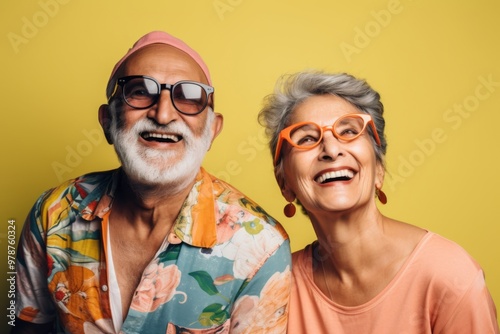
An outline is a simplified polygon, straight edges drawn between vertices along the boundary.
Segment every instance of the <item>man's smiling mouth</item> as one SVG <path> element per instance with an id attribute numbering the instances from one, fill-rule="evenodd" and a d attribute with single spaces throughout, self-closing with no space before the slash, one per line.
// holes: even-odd
<path id="1" fill-rule="evenodd" d="M 143 132 L 139 135 L 147 141 L 153 141 L 169 143 L 176 143 L 182 140 L 182 136 L 178 135 L 169 134 L 165 134 L 152 132 Z"/>
<path id="2" fill-rule="evenodd" d="M 343 170 L 334 171 L 330 171 L 323 174 L 322 174 L 315 179 L 315 181 L 321 184 L 338 181 L 346 181 L 351 180 L 354 176 L 354 172 L 351 170 L 347 169 L 343 169 Z"/>

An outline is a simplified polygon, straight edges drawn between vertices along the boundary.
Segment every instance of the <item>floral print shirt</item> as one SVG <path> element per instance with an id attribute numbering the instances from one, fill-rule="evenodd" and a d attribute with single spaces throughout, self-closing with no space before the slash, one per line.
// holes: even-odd
<path id="1" fill-rule="evenodd" d="M 288 302 L 291 280 L 291 260 L 288 236 L 279 223 L 263 211 L 259 206 L 230 185 L 212 176 L 201 167 L 194 185 L 184 204 L 171 232 L 144 271 L 119 333 L 286 333 Z M 105 250 L 106 218 L 112 208 L 113 196 L 121 169 L 81 176 L 43 194 L 36 202 L 25 223 L 19 245 L 18 258 L 17 316 L 22 320 L 38 323 L 55 321 L 57 333 L 115 333 L 111 313 Z"/>

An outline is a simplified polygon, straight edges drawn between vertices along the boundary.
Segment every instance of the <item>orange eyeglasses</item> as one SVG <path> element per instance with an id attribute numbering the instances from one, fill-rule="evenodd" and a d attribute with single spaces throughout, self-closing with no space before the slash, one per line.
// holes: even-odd
<path id="1" fill-rule="evenodd" d="M 359 137 L 365 130 L 368 124 L 371 126 L 376 143 L 380 146 L 381 144 L 375 125 L 370 115 L 366 114 L 346 114 L 337 119 L 333 125 L 323 127 L 313 122 L 302 122 L 294 124 L 282 130 L 279 136 L 274 159 L 274 166 L 279 162 L 282 145 L 284 139 L 294 147 L 301 149 L 308 150 L 313 148 L 319 145 L 323 139 L 324 131 L 328 130 L 332 131 L 333 135 L 339 140 L 347 142 L 351 141 Z"/>

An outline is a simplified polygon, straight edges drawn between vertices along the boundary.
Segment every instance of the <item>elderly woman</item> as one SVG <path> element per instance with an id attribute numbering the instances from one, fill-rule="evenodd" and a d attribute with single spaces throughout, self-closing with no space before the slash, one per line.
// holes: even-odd
<path id="1" fill-rule="evenodd" d="M 384 216 L 377 207 L 376 197 L 383 203 L 388 200 L 382 191 L 385 171 L 384 160 L 387 145 L 384 133 L 383 107 L 378 93 L 365 82 L 347 74 L 331 74 L 316 72 L 305 72 L 284 78 L 279 82 L 273 95 L 268 96 L 258 118 L 270 138 L 270 148 L 274 157 L 275 175 L 283 196 L 289 204 L 285 205 L 285 214 L 290 218 L 295 212 L 294 202 L 298 203 L 309 218 L 318 240 L 293 255 L 293 272 L 294 282 L 289 313 L 289 333 L 481 333 L 499 333 L 495 306 L 487 289 L 481 268 L 460 246 L 432 232 Z"/>

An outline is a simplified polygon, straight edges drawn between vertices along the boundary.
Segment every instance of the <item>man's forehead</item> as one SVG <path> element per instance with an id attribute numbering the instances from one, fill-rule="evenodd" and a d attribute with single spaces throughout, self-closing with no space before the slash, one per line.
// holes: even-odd
<path id="1" fill-rule="evenodd" d="M 199 54 L 183 41 L 163 31 L 153 31 L 143 36 L 138 40 L 134 44 L 120 60 L 114 66 L 106 87 L 106 95 L 109 100 L 115 89 L 116 82 L 117 78 L 123 75 L 124 64 L 129 58 L 142 49 L 154 44 L 170 46 L 177 49 L 182 52 L 184 52 L 192 58 L 202 70 L 204 75 L 200 78 L 206 78 L 206 80 L 199 80 L 212 86 L 212 84 L 209 71 L 207 66 Z"/>
<path id="2" fill-rule="evenodd" d="M 142 73 L 132 73 L 130 72 L 140 71 L 144 69 L 153 69 L 164 70 L 167 68 L 197 74 L 203 83 L 208 83 L 207 79 L 202 69 L 192 57 L 183 51 L 173 46 L 164 44 L 151 44 L 140 49 L 133 53 L 123 64 L 121 72 L 126 75 L 137 74 L 144 74 Z"/>

